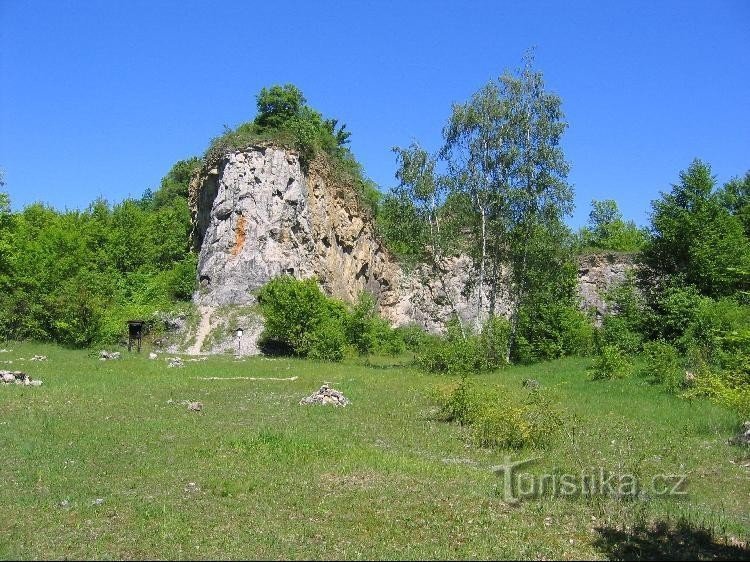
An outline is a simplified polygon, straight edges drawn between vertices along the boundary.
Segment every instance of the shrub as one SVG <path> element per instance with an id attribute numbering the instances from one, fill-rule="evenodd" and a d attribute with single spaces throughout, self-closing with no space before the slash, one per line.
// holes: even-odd
<path id="1" fill-rule="evenodd" d="M 265 326 L 259 342 L 264 352 L 283 354 L 291 353 L 299 356 L 340 362 L 349 350 L 365 355 L 376 352 L 395 354 L 403 352 L 405 348 L 403 340 L 386 321 L 376 315 L 374 298 L 365 292 L 350 312 L 342 302 L 327 296 L 322 292 L 315 280 L 298 280 L 288 275 L 273 279 L 261 289 L 258 296 L 259 305 L 265 319 Z"/>
<path id="2" fill-rule="evenodd" d="M 415 352 L 422 350 L 425 346 L 430 345 L 435 339 L 435 337 L 429 334 L 422 328 L 415 324 L 407 324 L 409 325 L 397 327 L 394 331 L 404 343 L 406 349 L 410 351 Z"/>
<path id="3" fill-rule="evenodd" d="M 311 335 L 325 322 L 333 322 L 343 325 L 347 313 L 343 304 L 327 297 L 320 290 L 315 280 L 297 280 L 289 276 L 282 276 L 274 279 L 262 287 L 258 295 L 259 304 L 265 320 L 264 330 L 261 336 L 261 345 L 281 348 L 288 347 L 297 355 L 306 356 L 314 343 L 320 341 L 322 333 Z M 326 327 L 323 331 L 333 334 L 331 327 Z"/>
<path id="4" fill-rule="evenodd" d="M 571 302 L 546 302 L 523 307 L 519 312 L 517 334 L 513 354 L 514 359 L 518 362 L 527 364 L 539 361 L 554 359 L 568 355 L 584 355 L 590 351 L 593 342 L 594 330 L 590 319 Z"/>
<path id="5" fill-rule="evenodd" d="M 485 448 L 518 449 L 529 446 L 534 447 L 547 446 L 558 433 L 563 422 L 561 413 L 546 393 L 535 389 L 522 399 L 514 397 L 502 387 L 480 387 L 463 376 L 459 383 L 442 389 L 436 396 L 440 407 L 440 416 L 442 420 L 456 422 L 469 427 L 471 439 L 476 446 Z"/>
<path id="6" fill-rule="evenodd" d="M 347 345 L 347 339 L 342 325 L 333 318 L 328 318 L 323 320 L 311 331 L 305 334 L 304 348 L 309 358 L 327 361 L 340 361 L 344 358 Z"/>
<path id="7" fill-rule="evenodd" d="M 652 384 L 657 384 L 663 386 L 668 392 L 677 392 L 685 383 L 685 372 L 676 347 L 662 341 L 653 341 L 645 344 L 643 351 L 645 362 L 641 370 L 641 375 L 648 379 Z"/>
<path id="8" fill-rule="evenodd" d="M 626 358 L 618 347 L 611 345 L 604 345 L 589 369 L 591 374 L 592 380 L 602 380 L 625 377 L 628 374 L 630 366 Z"/>
<path id="9" fill-rule="evenodd" d="M 425 370 L 435 373 L 444 373 L 459 374 L 491 370 L 499 368 L 507 364 L 505 357 L 510 329 L 508 321 L 501 317 L 495 317 L 487 322 L 479 334 L 466 333 L 467 328 L 461 329 L 460 325 L 456 319 L 448 323 L 446 336 L 439 338 L 433 338 L 427 340 L 418 354 L 417 361 Z"/>

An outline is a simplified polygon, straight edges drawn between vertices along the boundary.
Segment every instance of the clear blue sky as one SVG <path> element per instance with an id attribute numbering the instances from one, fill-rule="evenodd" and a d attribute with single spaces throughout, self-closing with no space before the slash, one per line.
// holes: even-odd
<path id="1" fill-rule="evenodd" d="M 346 123 L 353 134 L 351 147 L 371 178 L 384 188 L 394 185 L 395 162 L 390 148 L 416 139 L 434 150 L 453 102 L 461 102 L 505 69 L 517 67 L 526 48 L 536 46 L 536 67 L 544 73 L 548 88 L 561 95 L 570 127 L 563 141 L 578 204 L 571 225 L 585 223 L 591 198 L 617 200 L 625 216 L 645 224 L 650 201 L 677 180 L 677 174 L 697 156 L 709 162 L 721 183 L 750 169 L 750 1 L 544 2 L 340 1 L 229 2 L 187 1 L 52 1 L 0 0 L 0 162 L 15 209 L 39 199 L 59 208 L 83 208 L 99 195 L 114 202 L 155 187 L 176 160 L 203 153 L 211 138 L 255 115 L 255 95 L 263 86 L 291 82 L 300 87 L 313 107 Z"/>

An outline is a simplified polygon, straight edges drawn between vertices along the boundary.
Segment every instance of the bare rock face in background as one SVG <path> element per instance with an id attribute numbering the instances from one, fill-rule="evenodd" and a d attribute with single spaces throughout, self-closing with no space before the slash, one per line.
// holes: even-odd
<path id="1" fill-rule="evenodd" d="M 463 295 L 464 281 L 470 272 L 468 258 L 454 258 L 446 265 L 448 282 L 442 283 L 422 270 L 407 275 L 376 236 L 372 217 L 359 203 L 352 188 L 336 184 L 323 161 L 312 162 L 307 173 L 303 172 L 297 153 L 274 147 L 253 147 L 227 155 L 214 167 L 193 178 L 190 191 L 194 246 L 200 249 L 198 269 L 199 285 L 194 300 L 198 306 L 213 309 L 227 305 L 252 305 L 255 301 L 254 292 L 276 276 L 287 274 L 300 279 L 317 278 L 327 294 L 351 303 L 365 290 L 376 297 L 380 314 L 394 325 L 416 323 L 431 331 L 440 331 L 455 309 L 469 323 L 477 317 L 477 294 Z"/>
<path id="2" fill-rule="evenodd" d="M 235 343 L 228 339 L 217 348 L 206 334 L 213 332 L 225 307 L 249 307 L 256 303 L 255 292 L 273 278 L 286 274 L 300 279 L 317 278 L 329 296 L 353 303 L 363 290 L 375 296 L 380 314 L 395 326 L 413 323 L 438 334 L 456 311 L 467 325 L 481 323 L 488 310 L 478 310 L 479 287 L 467 292 L 464 287 L 474 274 L 470 258 L 457 255 L 446 260 L 438 277 L 427 265 L 406 273 L 377 237 L 371 215 L 359 202 L 353 188 L 336 181 L 323 160 L 315 160 L 303 171 L 298 153 L 273 146 L 252 146 L 226 155 L 214 165 L 202 170 L 192 178 L 189 195 L 193 226 L 193 245 L 199 251 L 198 286 L 194 299 L 201 317 L 190 353 L 203 353 L 208 349 L 229 351 Z M 600 315 L 605 310 L 601 292 L 626 276 L 625 272 L 633 264 L 599 257 L 580 263 L 580 290 L 584 307 L 594 307 Z M 239 354 L 258 353 L 254 342 L 262 330 L 262 318 L 245 317 L 241 322 L 247 330 L 243 341 L 239 341 Z M 495 311 L 506 316 L 510 313 L 510 298 L 500 294 Z"/>
<path id="3" fill-rule="evenodd" d="M 636 266 L 632 255 L 617 253 L 602 253 L 583 256 L 579 259 L 578 288 L 581 299 L 581 306 L 585 309 L 594 309 L 596 314 L 595 321 L 597 325 L 601 325 L 601 321 L 607 311 L 607 306 L 604 300 L 606 291 L 623 282 L 627 279 L 628 273 L 635 270 Z"/>

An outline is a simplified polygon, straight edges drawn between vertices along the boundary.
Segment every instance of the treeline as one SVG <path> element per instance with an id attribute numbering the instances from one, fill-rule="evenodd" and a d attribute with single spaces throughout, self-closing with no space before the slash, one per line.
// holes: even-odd
<path id="1" fill-rule="evenodd" d="M 745 419 L 750 416 L 750 173 L 718 187 L 708 164 L 697 160 L 679 175 L 679 182 L 653 203 L 649 236 L 639 256 L 639 270 L 631 279 L 612 290 L 608 297 L 611 309 L 599 334 L 599 354 L 593 373 L 598 378 L 625 376 L 635 369 L 647 379 L 669 391 L 711 397 L 734 409 Z M 639 353 L 643 354 L 641 367 L 636 369 Z"/>
<path id="2" fill-rule="evenodd" d="M 5 339 L 16 340 L 33 339 L 80 347 L 116 341 L 122 336 L 125 323 L 128 318 L 149 317 L 156 311 L 168 311 L 181 301 L 190 300 L 195 284 L 196 258 L 189 250 L 190 215 L 187 203 L 187 193 L 190 174 L 200 163 L 197 158 L 177 163 L 162 181 L 159 190 L 146 192 L 141 199 L 129 199 L 113 205 L 98 199 L 85 210 L 58 211 L 39 203 L 30 205 L 18 213 L 11 212 L 8 196 L 0 193 L 0 331 Z"/>

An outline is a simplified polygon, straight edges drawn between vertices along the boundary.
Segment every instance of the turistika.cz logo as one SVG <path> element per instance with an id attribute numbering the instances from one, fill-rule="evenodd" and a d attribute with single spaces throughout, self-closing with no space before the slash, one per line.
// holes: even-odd
<path id="1" fill-rule="evenodd" d="M 506 456 L 502 465 L 493 467 L 493 471 L 503 478 L 502 493 L 503 500 L 507 503 L 516 503 L 525 499 L 545 497 L 570 497 L 603 496 L 633 499 L 660 496 L 686 496 L 687 477 L 683 474 L 657 474 L 642 482 L 636 475 L 625 472 L 617 474 L 608 472 L 603 468 L 584 469 L 578 473 L 553 472 L 538 474 L 522 471 L 523 468 L 542 458 L 538 457 L 513 461 L 510 456 Z"/>

